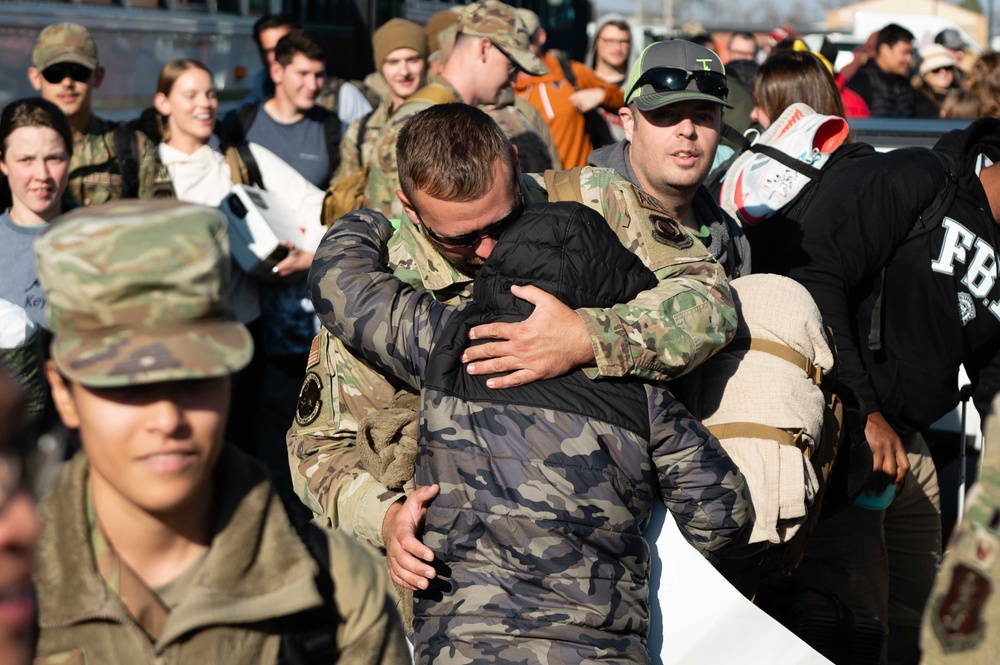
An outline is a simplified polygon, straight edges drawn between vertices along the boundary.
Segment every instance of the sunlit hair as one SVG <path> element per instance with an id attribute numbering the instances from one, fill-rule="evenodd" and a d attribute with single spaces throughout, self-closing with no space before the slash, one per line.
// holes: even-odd
<path id="1" fill-rule="evenodd" d="M 484 196 L 493 185 L 493 171 L 496 160 L 504 160 L 513 180 L 507 185 L 516 189 L 516 157 L 511 143 L 493 119 L 478 108 L 462 103 L 437 104 L 413 116 L 401 129 L 396 144 L 399 182 L 403 192 L 410 201 L 417 190 L 436 199 L 452 201 L 470 201 Z"/>
<path id="2" fill-rule="evenodd" d="M 973 65 L 968 78 L 968 89 L 974 92 L 979 98 L 982 104 L 981 115 L 986 116 L 1000 117 L 1000 52 L 994 51 L 987 51 L 980 55 Z"/>
<path id="3" fill-rule="evenodd" d="M 791 104 L 798 102 L 806 104 L 820 114 L 844 117 L 845 113 L 841 96 L 832 75 L 820 59 L 808 52 L 782 50 L 774 53 L 759 67 L 753 78 L 752 95 L 755 104 L 774 122 Z"/>
<path id="4" fill-rule="evenodd" d="M 984 116 L 982 101 L 974 91 L 960 89 L 951 91 L 943 100 L 940 111 L 940 117 L 948 119 L 977 119 Z"/>
<path id="5" fill-rule="evenodd" d="M 8 139 L 15 130 L 25 127 L 39 127 L 53 129 L 62 138 L 67 156 L 72 156 L 73 146 L 72 134 L 68 121 L 62 111 L 53 103 L 38 97 L 34 97 L 14 101 L 7 105 L 0 114 L 0 158 L 4 158 L 7 148 Z"/>
<path id="6" fill-rule="evenodd" d="M 173 87 L 183 74 L 193 69 L 203 71 L 208 74 L 211 80 L 212 72 L 202 62 L 192 59 L 179 59 L 171 61 L 164 65 L 159 74 L 157 82 L 157 93 L 169 97 Z M 164 143 L 168 143 L 170 139 L 169 125 L 167 116 L 157 112 L 156 116 L 158 128 Z"/>

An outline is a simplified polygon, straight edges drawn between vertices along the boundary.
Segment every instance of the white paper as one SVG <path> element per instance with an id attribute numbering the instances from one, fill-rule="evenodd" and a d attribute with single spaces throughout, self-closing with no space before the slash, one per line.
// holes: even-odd
<path id="1" fill-rule="evenodd" d="M 652 665 L 737 663 L 755 665 L 829 664 L 829 661 L 780 624 L 747 600 L 719 574 L 709 562 L 683 538 L 672 516 L 661 503 L 657 503 L 645 534 L 651 549 L 650 593 L 651 628 L 648 643 Z"/>

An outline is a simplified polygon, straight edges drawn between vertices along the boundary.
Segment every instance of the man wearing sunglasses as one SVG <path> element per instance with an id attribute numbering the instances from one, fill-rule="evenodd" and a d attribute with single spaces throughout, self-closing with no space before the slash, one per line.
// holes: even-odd
<path id="1" fill-rule="evenodd" d="M 703 184 L 712 167 L 720 137 L 723 108 L 733 108 L 727 101 L 729 89 L 724 67 L 718 55 L 706 48 L 681 39 L 653 43 L 643 51 L 633 65 L 625 84 L 625 105 L 619 112 L 625 131 L 625 140 L 592 153 L 588 161 L 591 166 L 609 168 L 654 198 L 688 229 L 694 233 L 724 267 L 730 280 L 750 271 L 749 245 L 735 221 L 720 209 Z M 583 177 L 597 177 L 585 171 Z"/>
<path id="2" fill-rule="evenodd" d="M 535 74 L 547 73 L 548 69 L 529 49 L 529 32 L 523 20 L 514 8 L 497 0 L 480 0 L 462 9 L 455 30 L 456 37 L 450 54 L 435 81 L 412 94 L 395 112 L 376 141 L 374 156 L 369 166 L 369 174 L 363 207 L 377 210 L 393 221 L 402 218 L 403 210 L 396 193 L 399 188 L 396 161 L 396 139 L 401 128 L 410 117 L 434 104 L 450 102 L 461 102 L 472 105 L 497 104 L 504 90 L 509 88 L 520 70 Z"/>
<path id="3" fill-rule="evenodd" d="M 66 195 L 82 205 L 100 204 L 123 198 L 148 198 L 172 196 L 172 188 L 166 169 L 157 163 L 155 146 L 143 133 L 100 118 L 92 113 L 92 93 L 104 81 L 105 69 L 99 65 L 96 44 L 85 27 L 70 23 L 49 25 L 38 35 L 32 55 L 32 64 L 27 73 L 29 81 L 43 98 L 57 105 L 67 118 L 73 133 L 73 149 Z"/>

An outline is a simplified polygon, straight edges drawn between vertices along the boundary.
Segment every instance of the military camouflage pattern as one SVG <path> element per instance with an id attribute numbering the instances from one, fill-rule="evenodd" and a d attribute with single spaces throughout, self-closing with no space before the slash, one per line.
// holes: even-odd
<path id="1" fill-rule="evenodd" d="M 548 67 L 530 51 L 530 34 L 524 20 L 514 8 L 497 0 L 482 0 L 469 5 L 460 13 L 456 27 L 457 34 L 488 38 L 492 43 L 502 50 L 507 57 L 522 70 L 532 75 L 539 76 L 549 73 Z"/>
<path id="2" fill-rule="evenodd" d="M 363 118 L 359 118 L 352 123 L 342 137 L 340 144 L 340 162 L 331 180 L 336 181 L 348 176 L 362 173 L 365 166 L 369 165 L 374 159 L 376 140 L 388 122 L 390 114 L 390 100 L 385 100 L 374 109 L 365 124 L 365 133 L 359 142 L 359 133 Z"/>
<path id="3" fill-rule="evenodd" d="M 441 483 L 441 493 L 428 511 L 423 539 L 449 573 L 426 592 L 416 594 L 414 630 L 418 661 L 578 663 L 604 658 L 633 663 L 648 663 L 644 640 L 648 627 L 647 580 L 650 551 L 642 535 L 653 502 L 661 494 L 691 544 L 711 558 L 734 539 L 751 518 L 744 478 L 716 441 L 664 388 L 631 383 L 641 415 L 648 418 L 649 428 L 644 434 L 620 424 L 533 404 L 504 402 L 499 390 L 496 401 L 469 401 L 434 383 L 423 386 L 417 484 Z M 447 336 L 465 329 L 448 325 L 469 310 L 446 306 L 394 278 L 380 260 L 392 230 L 384 217 L 361 210 L 338 220 L 319 248 L 310 281 L 324 295 L 316 308 L 325 326 L 374 365 L 415 387 L 423 384 L 430 359 L 461 340 Z M 617 390 L 612 383 L 587 383 L 594 391 Z"/>
<path id="4" fill-rule="evenodd" d="M 98 57 L 96 44 L 85 27 L 77 24 L 69 23 L 60 23 L 47 26 L 38 35 L 32 54 L 32 66 L 41 71 L 52 65 L 62 63 L 74 63 L 82 65 L 92 70 L 98 66 Z"/>
<path id="5" fill-rule="evenodd" d="M 53 336 L 52 357 L 65 376 L 91 387 L 109 387 L 228 375 L 246 366 L 252 354 L 252 340 L 243 325 L 232 320 L 229 274 L 230 264 L 226 219 L 219 211 L 201 206 L 171 202 L 121 201 L 110 205 L 82 208 L 61 217 L 35 244 L 37 277 L 47 296 L 46 313 Z"/>
<path id="6" fill-rule="evenodd" d="M 993 665 L 1000 662 L 1000 537 L 1000 396 L 993 400 L 991 415 L 987 421 L 979 479 L 966 496 L 966 507 L 963 522 L 957 526 L 946 551 L 924 614 L 921 632 L 922 663 L 929 664 Z"/>
<path id="7" fill-rule="evenodd" d="M 123 198 L 123 183 L 120 168 L 117 162 L 118 152 L 114 136 L 115 123 L 92 116 L 83 136 L 74 141 L 66 196 L 84 206 L 107 203 Z M 136 131 L 138 155 L 138 199 L 171 198 L 175 195 L 167 168 L 157 161 L 156 146 L 140 131 Z"/>
<path id="8" fill-rule="evenodd" d="M 541 172 L 551 169 L 561 170 L 561 162 L 548 125 L 533 106 L 527 101 L 515 96 L 511 87 L 503 91 L 500 101 L 494 105 L 481 105 L 481 109 L 490 115 L 508 138 L 516 146 L 520 167 L 524 172 Z"/>
<path id="9" fill-rule="evenodd" d="M 660 204 L 616 175 L 612 169 L 582 168 L 580 182 L 585 204 L 603 214 L 624 244 L 638 254 L 661 282 L 658 288 L 642 294 L 634 302 L 607 310 L 581 310 L 595 350 L 598 368 L 585 370 L 591 378 L 628 375 L 655 380 L 672 379 L 695 367 L 729 342 L 736 328 L 735 308 L 722 269 L 686 231 L 680 231 L 692 240 L 686 249 L 675 249 L 655 226 L 663 225 L 664 213 Z M 394 385 L 322 329 L 317 339 L 299 403 L 299 412 L 287 435 L 292 475 L 297 494 L 329 526 L 343 528 L 382 548 L 381 525 L 387 509 L 403 495 L 376 482 L 361 467 L 353 444 L 358 420 L 375 409 L 388 409 L 395 391 Z M 456 271 L 404 216 L 390 243 L 390 262 L 397 276 L 418 289 L 429 291 L 440 301 L 454 304 L 470 296 L 471 278 Z M 547 200 L 543 175 L 524 177 L 527 192 L 533 201 Z"/>
<path id="10" fill-rule="evenodd" d="M 399 132 L 410 117 L 436 103 L 453 102 L 462 100 L 459 94 L 444 77 L 437 77 L 434 82 L 429 84 L 412 95 L 393 113 L 374 143 L 373 157 L 369 165 L 369 171 L 364 200 L 364 207 L 378 211 L 390 219 L 399 220 L 404 216 L 401 203 L 396 195 L 396 191 L 400 189 L 396 153 L 396 143 Z M 441 101 L 430 101 L 429 95 Z"/>

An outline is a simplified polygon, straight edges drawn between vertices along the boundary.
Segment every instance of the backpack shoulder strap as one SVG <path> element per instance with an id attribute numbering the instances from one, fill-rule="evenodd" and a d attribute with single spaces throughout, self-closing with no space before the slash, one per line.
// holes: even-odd
<path id="1" fill-rule="evenodd" d="M 334 112 L 327 111 L 323 120 L 325 141 L 328 154 L 330 173 L 331 177 L 333 173 L 335 173 L 340 162 L 340 154 L 339 149 L 341 137 L 341 123 L 338 115 Z"/>
<path id="2" fill-rule="evenodd" d="M 357 136 L 356 145 L 359 155 L 362 155 L 362 148 L 367 127 L 370 119 L 374 113 L 374 110 L 364 116 L 361 120 Z"/>
<path id="3" fill-rule="evenodd" d="M 286 508 L 291 522 L 302 541 L 317 564 L 318 570 L 314 580 L 318 591 L 323 600 L 323 606 L 286 618 L 283 622 L 280 649 L 276 665 L 322 665 L 339 662 L 336 641 L 336 631 L 339 621 L 339 615 L 333 603 L 334 593 L 334 583 L 330 573 L 330 556 L 328 540 L 323 530 L 302 518 L 294 517 L 299 513 Z"/>
<path id="4" fill-rule="evenodd" d="M 115 157 L 123 183 L 122 198 L 137 198 L 139 191 L 139 159 L 138 138 L 135 131 L 123 122 L 115 125 L 113 129 L 113 138 Z"/>
<path id="5" fill-rule="evenodd" d="M 560 171 L 548 170 L 544 172 L 543 177 L 546 191 L 550 202 L 564 201 L 573 201 L 585 204 L 580 182 L 581 174 L 583 167 L 577 167 L 572 169 Z"/>
<path id="6" fill-rule="evenodd" d="M 238 109 L 236 117 L 237 121 L 235 129 L 238 130 L 238 136 L 226 137 L 229 141 L 234 143 L 244 140 L 246 135 L 253 123 L 262 105 L 262 102 L 257 102 L 250 104 L 245 104 Z"/>
<path id="7" fill-rule="evenodd" d="M 559 53 L 557 59 L 563 71 L 564 78 L 570 83 L 574 90 L 579 90 L 575 74 L 572 69 L 570 61 L 563 53 Z"/>

